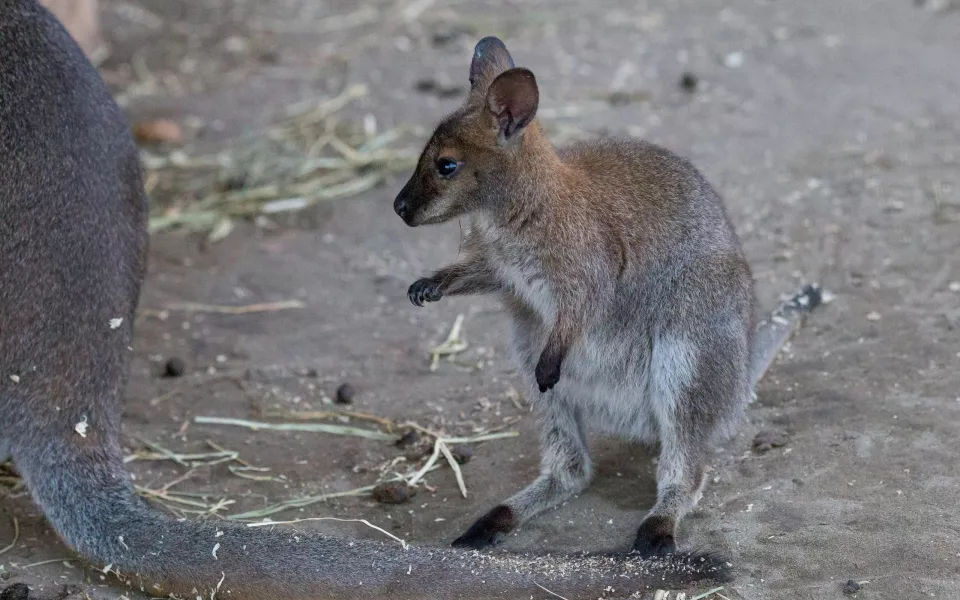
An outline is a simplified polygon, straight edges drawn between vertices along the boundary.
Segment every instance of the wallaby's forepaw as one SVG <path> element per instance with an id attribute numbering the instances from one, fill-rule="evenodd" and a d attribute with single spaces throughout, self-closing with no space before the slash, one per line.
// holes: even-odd
<path id="1" fill-rule="evenodd" d="M 644 557 L 650 557 L 663 556 L 675 553 L 677 549 L 674 536 L 675 524 L 673 518 L 662 516 L 650 516 L 643 521 L 638 529 L 637 535 L 633 547 L 634 552 Z"/>
<path id="2" fill-rule="evenodd" d="M 443 294 L 439 283 L 431 279 L 425 278 L 421 278 L 412 284 L 408 290 L 408 297 L 413 304 L 419 307 L 423 306 L 425 302 L 435 302 L 441 299 Z"/>
<path id="3" fill-rule="evenodd" d="M 548 348 L 541 356 L 535 370 L 535 375 L 540 393 L 544 393 L 553 388 L 559 381 L 561 372 L 562 354 L 552 351 Z"/>
<path id="4" fill-rule="evenodd" d="M 453 542 L 451 546 L 459 548 L 482 549 L 498 544 L 503 536 L 513 530 L 516 526 L 516 520 L 512 510 L 507 506 L 501 504 L 479 519 L 462 535 Z"/>

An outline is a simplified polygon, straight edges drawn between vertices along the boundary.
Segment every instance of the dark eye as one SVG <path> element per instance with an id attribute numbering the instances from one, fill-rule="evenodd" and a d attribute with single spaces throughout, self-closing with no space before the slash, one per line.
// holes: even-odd
<path id="1" fill-rule="evenodd" d="M 442 177 L 450 177 L 456 172 L 459 166 L 458 162 L 450 158 L 439 158 L 436 163 L 437 172 Z"/>

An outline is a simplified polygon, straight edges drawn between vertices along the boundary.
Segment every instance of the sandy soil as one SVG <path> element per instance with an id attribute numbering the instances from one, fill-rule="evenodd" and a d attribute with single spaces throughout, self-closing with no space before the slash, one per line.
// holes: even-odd
<path id="1" fill-rule="evenodd" d="M 586 132 L 639 135 L 691 157 L 726 197 L 767 306 L 806 279 L 820 280 L 837 299 L 811 320 L 761 384 L 742 433 L 717 449 L 704 500 L 682 525 L 680 545 L 717 548 L 730 556 L 739 576 L 720 593 L 730 599 L 839 599 L 847 579 L 863 582 L 861 599 L 960 598 L 960 465 L 956 458 L 960 404 L 960 74 L 956 67 L 960 13 L 945 3 L 727 0 L 607 1 L 596 3 L 565 1 L 419 3 L 425 11 L 406 22 L 402 10 L 418 3 L 327 1 L 107 0 L 103 25 L 113 51 L 101 68 L 134 120 L 162 115 L 186 124 L 188 138 L 209 143 L 264 122 L 290 102 L 334 93 L 345 81 L 366 83 L 372 92 L 354 109 L 387 128 L 408 123 L 428 128 L 459 100 L 420 93 L 416 82 L 427 77 L 465 88 L 470 49 L 483 34 L 501 35 L 519 63 L 537 72 L 546 122 Z M 353 410 L 465 432 L 510 424 L 518 438 L 479 445 L 464 472 L 469 495 L 462 499 L 450 470 L 434 472 L 412 504 L 388 507 L 355 496 L 278 514 L 275 518 L 331 516 L 367 519 L 414 543 L 448 543 L 479 514 L 527 483 L 537 471 L 536 436 L 531 415 L 514 401 L 504 316 L 494 301 L 468 297 L 416 310 L 404 297 L 412 279 L 456 257 L 459 226 L 407 229 L 390 208 L 402 176 L 371 192 L 313 209 L 270 230 L 245 223 L 216 245 L 195 234 L 155 235 L 143 309 L 184 301 L 231 305 L 299 298 L 302 309 L 243 315 L 171 313 L 165 321 L 145 313 L 140 321 L 125 414 L 126 445 L 132 453 L 148 439 L 178 452 L 208 452 L 207 439 L 239 452 L 248 463 L 269 468 L 273 481 L 242 480 L 222 465 L 202 468 L 171 489 L 233 500 L 220 514 L 237 513 L 302 495 L 348 490 L 376 482 L 378 466 L 405 453 L 384 442 L 309 433 L 284 433 L 192 424 L 195 415 L 253 418 L 261 408 L 322 409 L 342 381 L 357 388 Z M 651 453 L 610 440 L 595 440 L 598 477 L 588 492 L 526 525 L 504 545 L 511 549 L 624 549 L 656 494 Z M 20 520 L 20 540 L 0 561 L 11 582 L 29 583 L 40 597 L 83 596 L 136 598 L 85 567 L 62 546 L 22 491 L 0 491 L 0 547 L 13 538 L 12 516 Z M 431 373 L 428 354 L 461 312 L 470 349 L 459 357 L 482 370 L 444 362 Z M 139 484 L 156 490 L 187 471 L 170 461 L 133 461 L 129 466 Z M 760 454 L 750 449 L 755 434 L 772 428 L 787 431 L 787 445 Z M 361 526 L 321 521 L 316 528 L 353 536 L 376 535 Z M 166 359 L 182 357 L 189 371 L 180 379 L 160 378 Z M 687 70 L 700 79 L 693 94 L 678 85 Z M 162 75 L 159 84 L 143 85 L 143 70 Z"/>

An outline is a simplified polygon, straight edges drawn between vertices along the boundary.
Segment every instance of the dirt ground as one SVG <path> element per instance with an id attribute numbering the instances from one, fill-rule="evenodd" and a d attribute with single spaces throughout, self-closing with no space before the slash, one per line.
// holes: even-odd
<path id="1" fill-rule="evenodd" d="M 540 80 L 543 121 L 589 134 L 643 136 L 692 158 L 725 197 L 753 268 L 764 307 L 807 280 L 821 281 L 837 298 L 808 322 L 760 386 L 741 434 L 717 448 L 703 502 L 681 525 L 681 546 L 715 548 L 729 555 L 739 577 L 719 593 L 730 599 L 840 599 L 845 581 L 862 582 L 861 599 L 960 598 L 960 460 L 960 101 L 960 10 L 949 2 L 894 0 L 864 2 L 739 0 L 470 1 L 110 0 L 103 3 L 104 30 L 113 52 L 100 66 L 134 121 L 161 116 L 184 124 L 189 141 L 206 144 L 263 123 L 293 101 L 332 95 L 346 83 L 366 83 L 371 91 L 351 111 L 374 115 L 381 129 L 410 124 L 428 128 L 460 101 L 455 94 L 424 93 L 425 77 L 464 91 L 471 48 L 482 35 L 498 34 Z M 196 502 L 234 501 L 216 514 L 228 515 L 303 496 L 349 490 L 376 483 L 382 465 L 406 453 L 386 442 L 319 433 L 260 431 L 191 422 L 196 415 L 256 419 L 263 409 L 323 410 L 342 381 L 356 387 L 353 410 L 461 434 L 501 427 L 518 431 L 519 437 L 474 445 L 474 457 L 463 469 L 469 497 L 462 498 L 449 468 L 432 472 L 412 504 L 389 506 L 350 496 L 272 515 L 275 520 L 323 516 L 364 518 L 416 544 L 447 544 L 485 510 L 532 480 L 538 468 L 534 420 L 513 391 L 504 315 L 493 299 L 457 298 L 417 310 L 406 299 L 406 287 L 417 277 L 456 258 L 460 232 L 457 224 L 409 230 L 390 208 L 403 174 L 371 192 L 311 209 L 270 229 L 245 222 L 215 245 L 196 234 L 176 232 L 154 235 L 142 308 L 156 310 L 176 301 L 231 305 L 299 299 L 304 308 L 234 315 L 172 311 L 165 320 L 146 310 L 140 319 L 124 417 L 127 449 L 133 454 L 148 440 L 178 453 L 209 452 L 208 440 L 238 452 L 264 481 L 241 478 L 225 464 L 199 468 L 170 490 L 198 494 Z M 602 550 L 627 547 L 655 492 L 653 455 L 647 450 L 597 438 L 595 484 L 581 496 L 527 524 L 503 545 L 510 549 Z M 19 539 L 0 559 L 0 571 L 46 598 L 72 584 L 93 599 L 138 598 L 70 557 L 22 490 L 0 491 L 0 548 L 14 537 L 12 517 L 20 523 Z M 137 484 L 156 491 L 188 472 L 174 461 L 130 461 Z M 470 349 L 431 373 L 429 349 L 443 340 L 458 313 Z M 761 454 L 750 449 L 755 434 L 773 428 L 787 431 L 787 444 Z M 315 528 L 352 536 L 378 535 L 360 525 L 321 521 Z M 183 358 L 188 372 L 179 379 L 160 377 L 167 358 Z M 700 80 L 692 93 L 679 84 L 684 71 Z M 143 72 L 160 75 L 146 86 Z"/>

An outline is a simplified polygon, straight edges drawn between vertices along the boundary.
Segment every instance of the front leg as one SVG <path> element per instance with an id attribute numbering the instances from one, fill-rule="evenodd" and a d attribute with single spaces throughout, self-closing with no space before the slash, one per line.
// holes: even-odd
<path id="1" fill-rule="evenodd" d="M 462 295 L 491 293 L 499 290 L 499 286 L 491 269 L 480 259 L 472 259 L 467 261 L 448 266 L 436 272 L 428 278 L 422 278 L 413 283 L 408 290 L 408 297 L 415 306 L 423 306 L 424 302 L 436 302 L 446 295 Z"/>

